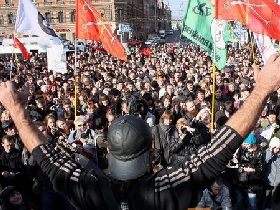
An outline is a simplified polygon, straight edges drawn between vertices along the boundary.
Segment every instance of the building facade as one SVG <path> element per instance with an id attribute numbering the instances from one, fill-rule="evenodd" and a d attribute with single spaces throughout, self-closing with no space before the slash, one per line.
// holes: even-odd
<path id="1" fill-rule="evenodd" d="M 125 42 L 132 38 L 139 38 L 144 37 L 149 33 L 156 32 L 160 29 L 171 27 L 171 12 L 168 6 L 163 3 L 162 0 L 90 0 L 93 5 L 99 12 L 104 14 L 105 20 L 111 25 L 112 29 L 119 37 L 124 42 Z M 76 19 L 75 0 L 33 0 L 34 5 L 45 18 L 59 36 L 70 41 L 75 41 L 75 25 Z M 13 32 L 15 24 L 18 4 L 18 0 L 0 0 L 0 7 L 1 11 L 0 18 L 0 38 L 9 38 Z"/>

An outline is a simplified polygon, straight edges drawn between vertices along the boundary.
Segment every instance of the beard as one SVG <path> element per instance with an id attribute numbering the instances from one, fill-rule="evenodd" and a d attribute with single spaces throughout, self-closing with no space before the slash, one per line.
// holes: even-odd
<path id="1" fill-rule="evenodd" d="M 190 114 L 193 118 L 196 117 L 197 113 L 198 115 L 198 110 L 194 109 L 196 110 L 189 111 Z"/>

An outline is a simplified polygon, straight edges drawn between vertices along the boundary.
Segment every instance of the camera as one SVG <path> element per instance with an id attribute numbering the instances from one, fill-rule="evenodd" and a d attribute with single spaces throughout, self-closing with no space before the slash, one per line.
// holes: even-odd
<path id="1" fill-rule="evenodd" d="M 81 138 L 85 138 L 85 140 L 88 136 L 87 133 L 82 133 L 81 136 Z"/>
<path id="2" fill-rule="evenodd" d="M 187 134 L 190 133 L 186 127 L 181 127 L 181 131 L 183 134 Z"/>
<path id="3" fill-rule="evenodd" d="M 238 169 L 238 173 L 240 173 L 244 172 L 244 168 L 243 167 L 239 167 Z"/>

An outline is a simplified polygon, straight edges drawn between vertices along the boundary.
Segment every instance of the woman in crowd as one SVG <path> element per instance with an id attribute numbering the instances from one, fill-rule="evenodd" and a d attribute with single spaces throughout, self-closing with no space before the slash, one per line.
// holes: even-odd
<path id="1" fill-rule="evenodd" d="M 154 147 L 154 161 L 155 165 L 159 165 L 165 167 L 170 164 L 172 163 L 171 146 L 172 138 L 174 138 L 175 127 L 173 124 L 173 113 L 169 110 L 165 110 L 160 119 L 160 120 L 159 124 L 153 127 L 152 130 L 152 135 Z"/>
<path id="2" fill-rule="evenodd" d="M 181 163 L 186 159 L 190 158 L 190 155 L 196 150 L 196 146 L 193 144 L 192 139 L 194 129 L 190 127 L 188 121 L 184 118 L 179 118 L 176 124 L 176 129 L 174 133 L 174 138 L 172 138 L 170 143 L 170 147 L 172 154 L 172 165 L 180 164 Z"/>
<path id="3" fill-rule="evenodd" d="M 7 186 L 1 191 L 1 195 L 0 196 L 3 203 L 3 206 L 1 206 L 1 210 L 34 210 L 41 209 L 37 207 L 32 203 L 28 201 L 27 201 L 26 197 L 13 186 Z"/>
<path id="4" fill-rule="evenodd" d="M 58 139 L 59 135 L 60 135 L 59 132 L 58 128 L 56 126 L 56 120 L 54 115 L 50 114 L 45 117 L 45 124 L 47 129 L 47 133 L 50 139 L 50 142 L 54 144 L 55 144 L 57 139 Z"/>
<path id="5" fill-rule="evenodd" d="M 249 134 L 243 142 L 241 147 L 237 151 L 234 157 L 235 162 L 238 166 L 237 176 L 235 174 L 236 190 L 236 205 L 239 210 L 245 210 L 247 205 L 250 210 L 257 210 L 257 195 L 259 195 L 262 186 L 261 179 L 262 172 L 263 168 L 262 157 L 262 150 L 257 144 L 255 136 L 253 134 Z"/>

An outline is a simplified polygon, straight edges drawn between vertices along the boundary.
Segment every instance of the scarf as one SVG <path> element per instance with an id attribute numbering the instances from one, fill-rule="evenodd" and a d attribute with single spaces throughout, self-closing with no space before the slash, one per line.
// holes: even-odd
<path id="1" fill-rule="evenodd" d="M 159 125 L 163 132 L 164 132 L 165 142 L 169 144 L 170 140 L 171 142 L 171 137 L 172 133 L 171 132 L 173 129 L 173 125 L 166 125 L 161 122 L 160 121 Z"/>

